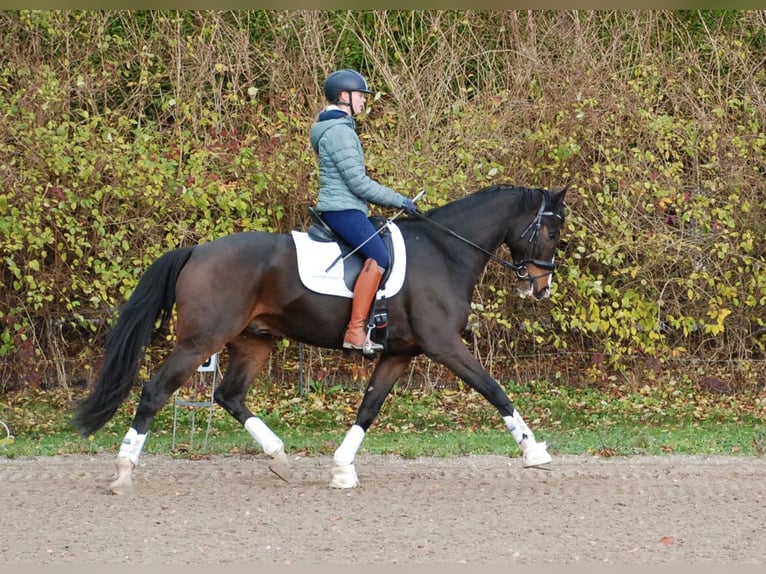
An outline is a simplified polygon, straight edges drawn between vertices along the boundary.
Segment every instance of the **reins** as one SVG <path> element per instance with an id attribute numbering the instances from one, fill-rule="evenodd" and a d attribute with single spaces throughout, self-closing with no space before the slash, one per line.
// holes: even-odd
<path id="1" fill-rule="evenodd" d="M 532 281 L 544 276 L 552 274 L 555 267 L 554 263 L 535 259 L 526 259 L 518 263 L 513 263 L 500 257 L 457 233 L 453 230 L 417 211 L 417 216 L 435 227 L 456 238 L 486 255 L 492 260 L 513 271 L 518 279 L 526 279 Z M 546 210 L 548 204 L 549 194 L 543 190 L 543 198 L 537 213 L 535 217 L 521 234 L 520 239 L 530 234 L 528 241 L 533 242 L 541 227 L 541 221 L 544 216 L 556 216 L 561 220 L 561 216 L 551 211 Z M 547 271 L 537 276 L 528 276 L 527 264 L 532 264 Z"/>

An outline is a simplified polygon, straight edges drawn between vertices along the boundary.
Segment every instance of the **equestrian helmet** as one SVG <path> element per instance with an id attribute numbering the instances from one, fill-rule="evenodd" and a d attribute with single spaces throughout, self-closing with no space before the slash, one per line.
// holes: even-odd
<path id="1" fill-rule="evenodd" d="M 325 96 L 329 102 L 336 102 L 342 91 L 355 91 L 370 94 L 374 93 L 368 87 L 367 83 L 363 76 L 354 70 L 346 69 L 343 69 L 332 72 L 327 78 L 324 85 Z"/>

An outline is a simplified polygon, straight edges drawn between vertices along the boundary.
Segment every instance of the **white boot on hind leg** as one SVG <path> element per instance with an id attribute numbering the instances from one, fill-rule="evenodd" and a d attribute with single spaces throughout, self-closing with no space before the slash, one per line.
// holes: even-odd
<path id="1" fill-rule="evenodd" d="M 117 473 L 117 477 L 110 485 L 111 491 L 115 494 L 130 494 L 132 490 L 132 472 L 137 465 L 147 437 L 146 433 L 139 434 L 135 428 L 131 427 L 124 437 L 120 447 L 116 463 Z"/>
<path id="2" fill-rule="evenodd" d="M 263 449 L 264 453 L 271 457 L 269 469 L 276 475 L 288 483 L 291 477 L 291 473 L 283 442 L 259 417 L 253 416 L 245 420 L 244 427 L 259 445 Z"/>
<path id="3" fill-rule="evenodd" d="M 546 442 L 533 442 L 529 443 L 525 442 L 523 450 L 523 468 L 537 467 L 541 467 L 552 462 L 552 457 L 548 452 Z"/>

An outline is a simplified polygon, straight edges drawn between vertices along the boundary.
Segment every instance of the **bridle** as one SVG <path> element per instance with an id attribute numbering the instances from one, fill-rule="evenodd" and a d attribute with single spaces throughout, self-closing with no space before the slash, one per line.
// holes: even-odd
<path id="1" fill-rule="evenodd" d="M 555 268 L 554 262 L 528 258 L 513 263 L 496 255 L 420 212 L 416 216 L 483 253 L 491 259 L 504 267 L 513 271 L 518 279 L 532 281 L 552 274 Z M 553 216 L 563 220 L 561 215 L 547 209 L 550 195 L 546 190 L 541 190 L 543 197 L 537 213 L 535 217 L 518 237 L 523 238 L 528 235 L 528 242 L 533 243 L 542 225 L 542 217 Z M 527 267 L 530 264 L 545 270 L 545 272 L 535 276 L 530 276 Z"/>

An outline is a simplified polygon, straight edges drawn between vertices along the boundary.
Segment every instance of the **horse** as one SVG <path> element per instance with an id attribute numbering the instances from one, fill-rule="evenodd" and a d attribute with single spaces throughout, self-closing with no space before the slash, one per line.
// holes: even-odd
<path id="1" fill-rule="evenodd" d="M 226 347 L 229 365 L 214 393 L 214 401 L 243 426 L 268 457 L 270 470 L 287 481 L 291 475 L 283 441 L 248 408 L 245 401 L 249 385 L 266 364 L 277 339 L 284 338 L 322 348 L 342 350 L 342 342 L 351 307 L 350 294 L 329 294 L 308 288 L 300 276 L 298 233 L 243 231 L 195 245 L 179 247 L 160 255 L 143 273 L 106 338 L 102 363 L 88 395 L 76 404 L 71 424 L 85 437 L 92 435 L 112 418 L 137 381 L 138 370 L 153 336 L 167 329 L 175 305 L 175 344 L 164 362 L 143 388 L 131 425 L 120 446 L 116 462 L 117 476 L 110 485 L 112 492 L 122 494 L 131 492 L 133 471 L 142 452 L 152 420 L 171 396 L 211 355 Z M 538 441 L 505 392 L 476 359 L 462 339 L 467 324 L 473 291 L 484 268 L 492 259 L 516 273 L 515 291 L 523 297 L 549 298 L 557 248 L 564 223 L 565 197 L 568 185 L 559 191 L 502 184 L 484 187 L 438 207 L 401 218 L 402 210 L 385 222 L 385 227 L 399 232 L 402 253 L 394 256 L 404 268 L 393 293 L 386 297 L 387 323 L 385 340 L 353 422 L 334 454 L 329 487 L 354 489 L 359 483 L 354 460 L 365 436 L 394 385 L 413 358 L 421 354 L 442 365 L 483 396 L 499 413 L 522 454 L 522 468 L 548 467 L 552 460 L 545 442 Z M 507 261 L 494 253 L 504 244 L 509 248 L 513 261 Z M 360 254 L 347 253 L 343 258 L 346 264 Z"/>

